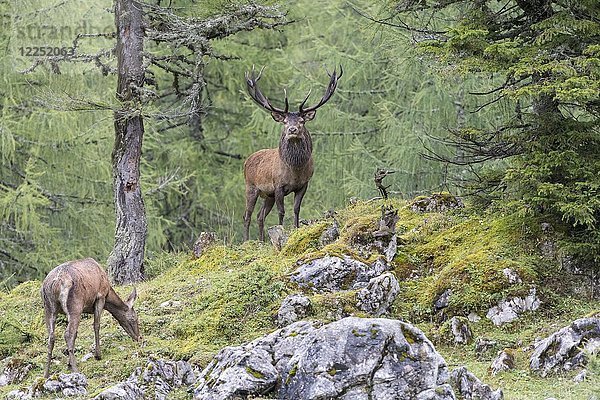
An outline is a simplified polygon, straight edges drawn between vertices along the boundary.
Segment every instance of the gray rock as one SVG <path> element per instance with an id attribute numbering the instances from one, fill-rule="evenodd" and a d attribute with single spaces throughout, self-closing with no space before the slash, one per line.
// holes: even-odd
<path id="1" fill-rule="evenodd" d="M 280 251 L 287 242 L 289 238 L 289 236 L 282 225 L 275 225 L 267 229 L 267 233 L 273 246 L 275 247 L 277 251 Z"/>
<path id="2" fill-rule="evenodd" d="M 400 291 L 400 287 L 397 279 L 392 273 L 386 272 L 379 276 L 371 279 L 365 288 L 362 289 L 357 292 L 357 307 L 361 310 L 378 317 L 388 313 L 393 303 Z"/>
<path id="3" fill-rule="evenodd" d="M 531 311 L 537 310 L 541 304 L 541 302 L 537 296 L 535 288 L 532 288 L 529 295 L 524 298 L 515 297 L 510 300 L 503 300 L 498 303 L 498 305 L 489 309 L 486 317 L 492 321 L 495 325 L 499 326 L 513 321 L 519 318 L 520 314 Z"/>
<path id="4" fill-rule="evenodd" d="M 325 256 L 325 257 L 313 260 L 305 264 L 300 265 L 291 275 L 291 281 L 297 283 L 300 287 L 309 288 L 316 292 L 330 292 L 351 289 L 359 289 L 365 287 L 372 278 L 380 275 L 389 268 L 385 262 L 377 261 L 371 266 L 346 256 L 342 258 L 335 256 Z"/>
<path id="5" fill-rule="evenodd" d="M 330 226 L 324 230 L 319 239 L 319 244 L 321 248 L 329 244 L 334 242 L 338 239 L 340 234 L 338 221 L 334 219 L 331 226 Z"/>
<path id="6" fill-rule="evenodd" d="M 517 272 L 510 268 L 504 268 L 502 272 L 507 279 L 509 283 L 509 284 L 513 284 L 522 283 L 522 281 L 520 277 Z"/>
<path id="7" fill-rule="evenodd" d="M 136 382 L 130 381 L 125 381 L 105 390 L 96 396 L 93 400 L 144 400 L 144 392 Z"/>
<path id="8" fill-rule="evenodd" d="M 200 374 L 194 394 L 194 399 L 207 400 L 232 399 L 245 395 L 263 393 L 273 389 L 279 378 L 279 371 L 283 369 L 306 336 L 317 329 L 321 324 L 316 321 L 299 321 L 276 331 L 266 336 L 255 340 L 243 346 L 223 348 Z"/>
<path id="9" fill-rule="evenodd" d="M 496 357 L 493 361 L 490 368 L 493 376 L 503 371 L 506 371 L 514 369 L 515 363 L 514 355 L 510 352 L 505 350 L 498 352 Z"/>
<path id="10" fill-rule="evenodd" d="M 385 249 L 384 253 L 387 263 L 391 263 L 397 252 L 397 246 L 398 248 L 397 240 L 397 236 L 395 233 L 391 238 L 389 242 L 387 247 Z"/>
<path id="11" fill-rule="evenodd" d="M 475 351 L 478 356 L 481 356 L 492 351 L 497 347 L 498 343 L 494 340 L 489 339 L 485 338 L 477 338 L 475 346 Z"/>
<path id="12" fill-rule="evenodd" d="M 6 398 L 8 400 L 31 400 L 33 397 L 29 390 L 17 389 L 7 393 Z"/>
<path id="13" fill-rule="evenodd" d="M 217 239 L 217 235 L 216 232 L 201 232 L 193 246 L 193 253 L 196 258 L 200 257 L 205 250 L 212 245 L 216 243 Z"/>
<path id="14" fill-rule="evenodd" d="M 474 312 L 470 312 L 468 316 L 467 317 L 469 321 L 475 323 L 480 321 L 481 319 L 481 318 L 478 314 Z"/>
<path id="15" fill-rule="evenodd" d="M 44 383 L 40 386 L 36 386 L 32 391 L 35 398 L 36 397 L 42 394 L 47 393 L 61 394 L 66 397 L 75 396 L 83 396 L 87 394 L 87 381 L 85 376 L 80 373 L 74 373 L 68 374 L 60 373 L 56 379 L 46 379 Z"/>
<path id="16" fill-rule="evenodd" d="M 466 318 L 465 318 L 455 316 L 449 321 L 450 325 L 450 329 L 453 337 L 453 342 L 456 344 L 466 344 L 470 343 L 473 339 L 473 334 L 469 326 Z"/>
<path id="17" fill-rule="evenodd" d="M 408 399 L 452 400 L 456 398 L 447 382 L 448 378 L 447 367 L 443 359 L 435 350 L 431 343 L 420 330 L 404 322 L 386 319 L 365 319 L 350 317 L 322 326 L 315 322 L 300 321 L 243 346 L 226 348 L 220 351 L 201 374 L 193 398 L 204 400 L 221 400 L 260 395 L 285 399 L 328 399 L 357 400 L 374 398 L 383 400 Z"/>
<path id="18" fill-rule="evenodd" d="M 457 390 L 460 395 L 466 400 L 503 400 L 503 394 L 502 389 L 492 390 L 490 386 L 481 382 L 475 375 L 468 371 L 466 367 L 463 366 L 453 370 L 450 376 L 451 383 Z"/>
<path id="19" fill-rule="evenodd" d="M 159 400 L 165 400 L 169 398 L 169 394 L 174 388 L 184 386 L 192 385 L 196 380 L 196 375 L 192 367 L 188 362 L 184 361 L 157 360 L 151 359 L 147 363 L 144 369 L 140 368 L 136 369 L 125 382 L 122 382 L 102 392 L 93 399 L 98 400 L 110 400 L 114 399 L 127 400 L 134 400 L 148 398 Z"/>
<path id="20" fill-rule="evenodd" d="M 0 374 L 0 387 L 8 385 L 22 382 L 33 367 L 33 365 L 25 362 L 17 358 L 8 357 L 8 358 L 3 360 L 4 367 L 3 368 L 2 374 Z"/>
<path id="21" fill-rule="evenodd" d="M 95 356 L 94 355 L 92 352 L 89 352 L 87 353 L 81 357 L 81 363 L 86 362 Z"/>
<path id="22" fill-rule="evenodd" d="M 573 379 L 574 382 L 579 383 L 580 383 L 586 380 L 587 378 L 588 373 L 586 369 L 584 369 L 576 375 Z"/>
<path id="23" fill-rule="evenodd" d="M 277 315 L 277 324 L 281 327 L 288 325 L 301 319 L 308 315 L 311 303 L 309 298 L 301 294 L 293 294 L 286 297 L 282 302 Z"/>
<path id="24" fill-rule="evenodd" d="M 530 359 L 530 368 L 544 376 L 553 371 L 567 370 L 571 370 L 584 364 L 586 360 L 586 353 L 593 354 L 600 350 L 600 318 L 593 317 L 589 318 L 583 318 L 576 320 L 568 326 L 563 328 L 546 338 L 534 344 L 534 349 Z"/>
<path id="25" fill-rule="evenodd" d="M 452 290 L 451 289 L 447 289 L 435 300 L 434 305 L 435 310 L 437 311 L 444 308 L 448 307 L 451 294 L 452 294 Z"/>

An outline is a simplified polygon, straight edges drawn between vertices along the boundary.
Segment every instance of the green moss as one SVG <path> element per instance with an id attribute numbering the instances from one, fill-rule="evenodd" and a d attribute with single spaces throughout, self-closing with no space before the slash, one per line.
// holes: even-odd
<path id="1" fill-rule="evenodd" d="M 336 368 L 333 367 L 331 368 L 327 371 L 329 375 L 333 377 L 334 376 L 335 376 L 337 372 Z"/>
<path id="2" fill-rule="evenodd" d="M 258 371 L 254 369 L 249 366 L 245 366 L 247 367 L 245 368 L 247 373 L 258 379 L 264 379 L 265 377 L 265 375 L 259 371 Z"/>
<path id="3" fill-rule="evenodd" d="M 311 250 L 316 250 L 319 246 L 319 239 L 323 232 L 329 225 L 329 221 L 321 221 L 300 229 L 293 231 L 282 250 L 282 255 L 289 256 L 301 255 Z"/>

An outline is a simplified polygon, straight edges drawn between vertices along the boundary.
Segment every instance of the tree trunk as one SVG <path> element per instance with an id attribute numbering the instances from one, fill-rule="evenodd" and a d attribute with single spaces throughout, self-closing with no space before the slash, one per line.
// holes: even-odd
<path id="1" fill-rule="evenodd" d="M 111 279 L 115 284 L 127 284 L 141 281 L 144 277 L 144 268 L 143 264 L 147 225 L 144 205 L 140 185 L 140 173 L 139 169 L 144 128 L 140 110 L 142 105 L 140 89 L 144 82 L 144 69 L 142 64 L 143 38 L 142 13 L 140 4 L 132 0 L 116 0 L 115 9 L 115 19 L 117 34 L 117 44 L 116 49 L 118 64 L 118 77 L 117 96 L 122 105 L 120 110 L 115 112 L 115 141 L 112 155 L 114 196 L 116 215 L 115 244 L 108 261 L 108 272 Z"/>

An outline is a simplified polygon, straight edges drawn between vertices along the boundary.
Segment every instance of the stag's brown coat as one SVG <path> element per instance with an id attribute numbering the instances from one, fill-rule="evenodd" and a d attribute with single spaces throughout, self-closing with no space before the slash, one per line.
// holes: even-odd
<path id="1" fill-rule="evenodd" d="M 96 360 L 101 358 L 99 337 L 100 319 L 101 314 L 104 308 L 111 313 L 127 333 L 138 342 L 141 338 L 139 332 L 138 319 L 133 307 L 133 303 L 137 297 L 135 289 L 124 303 L 111 286 L 106 273 L 95 260 L 90 258 L 82 260 L 70 261 L 58 266 L 48 273 L 42 284 L 41 293 L 44 306 L 46 324 L 48 332 L 48 350 L 45 377 L 49 376 L 49 370 L 55 339 L 54 333 L 57 313 L 66 314 L 68 322 L 64 337 L 67 344 L 68 358 L 68 364 L 71 370 L 76 372 L 77 368 L 74 353 L 74 345 L 82 313 L 94 314 L 95 352 Z"/>

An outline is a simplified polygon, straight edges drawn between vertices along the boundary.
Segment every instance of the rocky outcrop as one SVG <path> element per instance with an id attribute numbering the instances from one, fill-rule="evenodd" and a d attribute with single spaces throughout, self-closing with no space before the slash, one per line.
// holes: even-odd
<path id="1" fill-rule="evenodd" d="M 359 309 L 377 317 L 387 314 L 400 291 L 400 287 L 397 279 L 392 273 L 386 272 L 379 276 L 371 279 L 365 288 L 362 289 L 357 292 L 357 306 Z"/>
<path id="2" fill-rule="evenodd" d="M 173 389 L 179 387 L 192 385 L 197 378 L 192 365 L 185 361 L 149 360 L 144 369 L 140 368 L 136 369 L 127 380 L 103 391 L 94 398 L 96 400 L 132 400 L 147 399 L 166 400 Z"/>
<path id="3" fill-rule="evenodd" d="M 336 241 L 340 237 L 339 225 L 338 221 L 334 219 L 331 226 L 327 227 L 322 233 L 319 239 L 319 247 L 323 247 Z"/>
<path id="4" fill-rule="evenodd" d="M 29 400 L 44 395 L 51 395 L 60 397 L 87 396 L 87 379 L 82 373 L 75 373 L 67 374 L 61 373 L 56 377 L 52 377 L 27 389 L 14 390 L 7 394 L 7 399 L 22 400 Z"/>
<path id="5" fill-rule="evenodd" d="M 481 382 L 475 375 L 468 371 L 466 367 L 462 366 L 452 371 L 450 378 L 452 386 L 456 388 L 458 393 L 466 400 L 503 400 L 503 394 L 502 389 L 492 390 L 490 386 Z"/>
<path id="6" fill-rule="evenodd" d="M 473 341 L 473 334 L 468 322 L 468 318 L 454 316 L 448 321 L 447 325 L 449 335 L 447 335 L 447 340 L 455 344 L 467 344 Z"/>
<path id="7" fill-rule="evenodd" d="M 315 322 L 300 321 L 243 346 L 226 348 L 220 351 L 201 374 L 194 395 L 195 400 L 218 400 L 233 399 L 239 396 L 251 396 L 264 395 L 281 399 L 340 399 L 344 400 L 393 399 L 449 400 L 455 398 L 448 381 L 447 367 L 443 359 L 435 350 L 431 343 L 420 330 L 404 322 L 386 319 L 365 319 L 350 317 L 325 325 Z"/>
<path id="8" fill-rule="evenodd" d="M 546 338 L 534 344 L 534 349 L 530 359 L 530 368 L 544 376 L 553 371 L 560 371 L 571 370 L 584 364 L 586 360 L 586 354 L 596 354 L 600 353 L 600 318 L 595 317 L 591 318 L 582 318 L 575 321 L 570 325 L 565 327 Z"/>
<path id="9" fill-rule="evenodd" d="M 532 288 L 528 296 L 523 298 L 515 297 L 510 300 L 503 300 L 499 302 L 497 306 L 491 307 L 486 315 L 495 325 L 499 326 L 513 321 L 519 318 L 522 313 L 537 310 L 541 304 L 541 300 L 537 297 L 535 288 Z"/>
<path id="10" fill-rule="evenodd" d="M 293 294 L 286 297 L 282 302 L 277 315 L 277 323 L 279 327 L 286 326 L 303 318 L 308 314 L 311 304 L 311 302 L 309 298 L 301 294 Z"/>
<path id="11" fill-rule="evenodd" d="M 291 275 L 290 279 L 301 287 L 309 289 L 319 293 L 361 288 L 366 287 L 371 279 L 380 275 L 389 268 L 386 263 L 379 260 L 370 265 L 364 263 L 346 256 L 342 258 L 335 256 L 325 256 L 300 265 Z"/>

